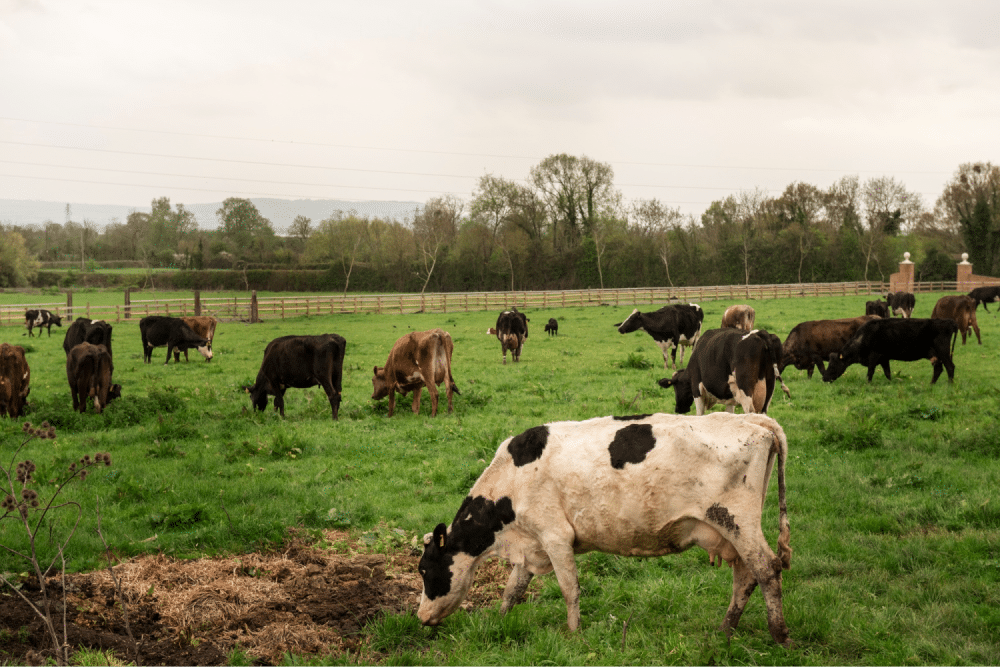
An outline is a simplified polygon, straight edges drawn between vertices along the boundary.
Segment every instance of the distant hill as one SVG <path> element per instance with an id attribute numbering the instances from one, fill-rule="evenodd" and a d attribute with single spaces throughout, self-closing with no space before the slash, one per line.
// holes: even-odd
<path id="1" fill-rule="evenodd" d="M 353 209 L 362 216 L 399 220 L 412 219 L 414 210 L 422 206 L 420 202 L 390 201 L 371 201 L 357 202 L 334 200 L 288 200 L 269 198 L 250 198 L 262 215 L 270 220 L 278 233 L 283 233 L 299 214 L 308 217 L 315 223 L 327 218 L 336 210 L 347 212 Z M 48 221 L 64 224 L 66 202 L 48 202 L 40 201 L 0 199 L 0 223 L 10 223 L 18 225 L 41 225 Z M 86 204 L 69 202 L 73 220 L 78 222 L 86 219 L 94 222 L 98 228 L 102 228 L 114 219 L 123 223 L 132 210 L 150 212 L 151 206 L 138 207 L 108 204 Z M 189 204 L 172 200 L 172 206 L 183 203 L 185 208 L 193 212 L 201 229 L 209 230 L 217 228 L 219 223 L 215 213 L 221 206 L 221 202 L 196 204 Z"/>

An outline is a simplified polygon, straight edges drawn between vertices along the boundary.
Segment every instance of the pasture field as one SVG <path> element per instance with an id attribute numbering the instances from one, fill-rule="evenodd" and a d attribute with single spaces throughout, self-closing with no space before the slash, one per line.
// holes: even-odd
<path id="1" fill-rule="evenodd" d="M 62 348 L 63 334 L 28 339 L 19 327 L 0 328 L 0 340 L 24 346 L 31 369 L 30 422 L 55 424 L 57 440 L 32 441 L 17 459 L 33 459 L 42 498 L 55 489 L 44 483 L 85 454 L 110 451 L 114 463 L 62 491 L 87 509 L 66 554 L 70 570 L 100 569 L 104 563 L 93 508 L 99 496 L 104 537 L 121 557 L 153 552 L 181 558 L 248 552 L 282 543 L 290 526 L 319 535 L 326 528 L 384 537 L 379 548 L 407 550 L 439 522 L 451 523 L 462 499 L 505 438 L 547 421 L 673 411 L 673 392 L 655 384 L 665 374 L 659 350 L 645 332 L 621 335 L 611 326 L 631 313 L 630 307 L 594 307 L 528 311 L 530 332 L 520 363 L 501 365 L 499 342 L 484 332 L 495 323 L 497 312 L 303 317 L 255 324 L 220 322 L 209 364 L 193 351 L 189 363 L 163 365 L 166 348 L 154 350 L 152 365 L 143 365 L 137 320 L 113 326 L 115 377 L 124 395 L 101 415 L 72 413 Z M 930 385 L 930 362 L 893 362 L 891 382 L 878 370 L 870 386 L 860 365 L 831 385 L 789 366 L 784 377 L 792 399 L 776 391 L 770 412 L 788 435 L 787 492 L 793 567 L 784 573 L 784 611 L 794 645 L 789 651 L 772 644 L 760 593 L 754 593 L 731 643 L 717 631 L 729 602 L 732 577 L 728 568 L 712 568 L 700 548 L 662 558 L 632 559 L 595 553 L 579 556 L 582 622 L 579 633 L 566 632 L 566 608 L 553 575 L 535 578 L 532 597 L 501 619 L 498 605 L 457 612 L 436 629 L 422 628 L 412 612 L 385 615 L 364 628 L 365 658 L 392 664 L 1000 664 L 1000 393 L 1000 327 L 995 316 L 978 311 L 984 344 L 955 345 L 956 382 Z M 340 421 L 334 422 L 321 388 L 287 391 L 285 420 L 272 410 L 255 414 L 241 386 L 253 383 L 267 342 L 283 334 L 341 333 L 347 340 Z M 372 367 L 383 364 L 393 342 L 405 332 L 444 327 L 454 338 L 455 412 L 431 418 L 426 392 L 419 415 L 412 415 L 408 398 L 397 401 L 397 414 L 389 420 L 386 403 L 370 400 Z M 757 326 L 784 337 L 800 321 L 861 315 L 865 296 L 753 301 Z M 22 439 L 21 419 L 0 421 L 0 454 L 6 467 Z M 777 490 L 772 480 L 762 526 L 773 549 L 777 539 Z M 356 662 L 359 654 L 286 656 L 291 664 Z M 704 302 L 705 329 L 716 328 L 729 302 Z M 0 521 L 0 542 L 24 548 L 23 538 L 11 521 Z M 919 294 L 915 316 L 927 317 L 940 294 Z M 69 530 L 69 515 L 59 514 L 44 529 L 54 535 Z M 26 566 L 2 552 L 0 572 L 22 572 Z M 558 337 L 542 333 L 549 316 L 559 319 Z"/>

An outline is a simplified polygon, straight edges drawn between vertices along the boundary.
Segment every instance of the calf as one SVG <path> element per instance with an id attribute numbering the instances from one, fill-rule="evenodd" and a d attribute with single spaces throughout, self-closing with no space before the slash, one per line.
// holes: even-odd
<path id="1" fill-rule="evenodd" d="M 915 298 L 914 294 L 903 291 L 897 292 L 889 292 L 886 296 L 886 300 L 888 307 L 894 315 L 906 318 L 910 318 L 915 307 Z"/>
<path id="2" fill-rule="evenodd" d="M 750 305 L 734 305 L 727 308 L 722 319 L 721 328 L 737 328 L 747 332 L 752 331 L 755 318 L 755 311 Z"/>
<path id="3" fill-rule="evenodd" d="M 113 361 L 112 340 L 113 327 L 107 322 L 100 320 L 94 320 L 84 317 L 78 317 L 69 327 L 63 343 L 64 351 L 68 356 L 72 348 L 81 343 L 86 342 L 96 345 L 104 345 Z"/>
<path id="4" fill-rule="evenodd" d="M 97 414 L 101 413 L 108 401 L 112 385 L 112 371 L 111 356 L 105 346 L 82 342 L 72 348 L 67 356 L 66 370 L 75 412 L 86 413 L 88 398 L 93 399 L 94 410 Z"/>
<path id="5" fill-rule="evenodd" d="M 910 361 L 930 358 L 934 369 L 931 384 L 935 383 L 944 368 L 948 371 L 949 381 L 953 381 L 954 371 L 952 353 L 959 326 L 951 319 L 880 319 L 869 322 L 860 327 L 839 353 L 830 354 L 829 365 L 823 376 L 824 382 L 832 382 L 839 378 L 851 364 L 859 363 L 868 367 L 867 380 L 871 383 L 876 366 L 881 366 L 887 379 L 891 379 L 889 360 Z"/>
<path id="6" fill-rule="evenodd" d="M 614 325 L 622 335 L 641 329 L 652 336 L 661 350 L 664 360 L 664 368 L 668 368 L 668 351 L 670 355 L 670 366 L 675 369 L 677 348 L 682 345 L 694 347 L 698 341 L 704 316 L 704 313 L 698 304 L 678 304 L 666 306 L 652 313 L 642 313 L 636 309 L 622 322 Z M 683 363 L 685 349 L 681 348 L 681 363 Z"/>
<path id="7" fill-rule="evenodd" d="M 779 373 L 783 371 L 789 364 L 800 370 L 807 370 L 807 377 L 812 378 L 814 366 L 818 366 L 821 376 L 825 373 L 824 361 L 833 353 L 839 352 L 847 342 L 862 325 L 880 317 L 876 315 L 867 315 L 862 317 L 831 320 L 821 320 L 802 322 L 793 328 L 783 344 L 779 365 Z"/>
<path id="8" fill-rule="evenodd" d="M 865 315 L 876 315 L 882 318 L 889 318 L 889 307 L 887 302 L 880 300 L 876 300 L 874 301 L 867 301 L 866 304 Z"/>
<path id="9" fill-rule="evenodd" d="M 747 333 L 737 329 L 729 328 L 706 331 L 693 352 L 687 368 L 671 377 L 659 380 L 660 387 L 674 386 L 677 413 L 687 413 L 694 402 L 698 417 L 718 402 L 724 403 L 727 412 L 733 412 L 738 403 L 745 413 L 766 413 L 774 391 L 776 362 L 774 358 L 777 347 L 767 331 L 757 330 Z"/>
<path id="10" fill-rule="evenodd" d="M 165 365 L 169 363 L 171 356 L 175 350 L 186 352 L 190 348 L 197 348 L 201 351 L 208 350 L 208 340 L 196 333 L 180 318 L 161 316 L 148 316 L 141 319 L 139 324 L 142 344 L 144 363 L 151 363 L 152 350 L 157 347 L 164 346 L 168 347 Z M 201 354 L 207 355 L 206 351 Z"/>
<path id="11" fill-rule="evenodd" d="M 25 314 L 25 325 L 28 330 L 28 336 L 33 338 L 33 327 L 41 328 L 46 327 L 50 337 L 51 335 L 51 326 L 54 324 L 61 328 L 61 316 L 54 314 L 47 310 L 40 309 L 38 310 L 27 310 Z"/>
<path id="12" fill-rule="evenodd" d="M 506 364 L 507 350 L 511 351 L 512 360 L 518 363 L 524 342 L 528 336 L 528 329 L 527 324 L 530 320 L 515 308 L 511 311 L 504 311 L 499 316 L 495 328 L 489 328 L 486 334 L 496 336 L 501 343 L 501 347 L 503 358 L 503 363 Z"/>
<path id="13" fill-rule="evenodd" d="M 733 566 L 732 599 L 720 628 L 731 637 L 753 590 L 759 585 L 767 608 L 768 627 L 773 640 L 784 647 L 790 644 L 782 606 L 782 570 L 789 568 L 792 554 L 785 496 L 786 436 L 777 422 L 763 415 L 715 414 L 700 418 L 658 414 L 627 417 L 602 417 L 580 422 L 556 422 L 532 428 L 501 443 L 491 463 L 471 488 L 450 526 L 440 523 L 424 537 L 424 552 L 417 566 L 424 585 L 417 615 L 425 625 L 435 626 L 459 607 L 470 589 L 478 565 L 495 556 L 512 561 L 513 569 L 502 595 L 501 614 L 505 614 L 520 600 L 533 576 L 554 571 L 567 605 L 568 629 L 573 633 L 580 627 L 580 589 L 574 554 L 595 551 L 627 556 L 661 556 L 698 546 Z M 772 551 L 762 532 L 761 518 L 771 474 L 776 468 L 778 482 L 778 555 Z"/>
<path id="14" fill-rule="evenodd" d="M 983 303 L 984 311 L 988 312 L 987 302 L 1000 302 L 1000 285 L 985 286 L 974 288 L 968 295 L 975 300 L 976 309 L 980 303 Z"/>
<path id="15" fill-rule="evenodd" d="M 449 414 L 453 409 L 453 394 L 460 394 L 451 374 L 451 363 L 453 344 L 450 334 L 442 329 L 434 329 L 429 331 L 410 333 L 398 339 L 391 350 L 384 367 L 374 367 L 372 400 L 380 400 L 388 396 L 388 417 L 393 416 L 396 391 L 405 396 L 410 390 L 414 392 L 412 410 L 415 415 L 419 413 L 421 391 L 426 385 L 431 401 L 431 416 L 437 416 L 439 393 L 437 385 L 445 383 Z"/>
<path id="16" fill-rule="evenodd" d="M 27 363 L 23 347 L 2 343 L 0 347 L 0 416 L 7 416 L 13 419 L 23 416 L 27 397 L 30 392 L 30 369 Z"/>
<path id="17" fill-rule="evenodd" d="M 192 316 L 179 318 L 187 325 L 198 335 L 206 339 L 209 343 L 203 348 L 198 347 L 198 351 L 202 354 L 206 361 L 210 361 L 213 357 L 212 343 L 217 323 L 215 318 L 208 316 Z M 175 363 L 179 363 L 179 359 L 181 350 L 177 348 L 174 352 Z M 183 349 L 186 363 L 188 360 L 188 348 Z"/>
<path id="18" fill-rule="evenodd" d="M 966 344 L 967 333 L 971 325 L 977 338 L 978 344 L 982 345 L 976 314 L 976 304 L 975 299 L 967 295 L 941 297 L 935 305 L 931 315 L 931 319 L 950 319 L 955 321 L 962 336 L 962 344 Z"/>
<path id="19" fill-rule="evenodd" d="M 338 334 L 323 334 L 319 335 L 286 336 L 273 339 L 265 348 L 263 360 L 254 385 L 246 388 L 256 410 L 262 411 L 267 408 L 267 395 L 274 395 L 274 408 L 284 417 L 284 394 L 287 388 L 306 388 L 318 385 L 324 389 L 332 410 L 332 418 L 337 421 L 342 395 L 343 360 L 346 350 L 346 340 Z"/>
<path id="20" fill-rule="evenodd" d="M 554 318 L 550 318 L 544 328 L 545 332 L 552 336 L 557 335 L 558 331 L 558 321 Z"/>

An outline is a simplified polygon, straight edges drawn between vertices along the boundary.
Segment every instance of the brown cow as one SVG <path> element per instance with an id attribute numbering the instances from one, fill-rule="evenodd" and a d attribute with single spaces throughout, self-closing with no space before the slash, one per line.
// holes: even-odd
<path id="1" fill-rule="evenodd" d="M 453 411 L 452 394 L 460 394 L 451 374 L 451 362 L 453 343 L 449 333 L 441 329 L 434 329 L 429 331 L 410 333 L 398 339 L 390 352 L 385 367 L 374 367 L 373 390 L 372 398 L 376 401 L 389 396 L 388 416 L 393 416 L 396 391 L 405 396 L 410 391 L 415 391 L 412 408 L 415 414 L 419 413 L 421 388 L 426 386 L 431 399 L 431 416 L 436 416 L 438 405 L 438 384 L 445 383 L 447 395 L 449 413 Z"/>
<path id="2" fill-rule="evenodd" d="M 968 329 L 972 326 L 978 342 L 981 346 L 981 338 L 976 315 L 976 309 L 977 303 L 975 299 L 967 295 L 941 297 L 933 308 L 931 319 L 951 319 L 957 323 L 962 336 L 962 342 L 965 346 Z"/>
<path id="3" fill-rule="evenodd" d="M 67 357 L 66 369 L 72 397 L 74 411 L 86 412 L 88 398 L 92 398 L 95 412 L 100 414 L 108 402 L 111 387 L 112 369 L 111 356 L 105 346 L 84 342 L 73 347 Z"/>
<path id="4" fill-rule="evenodd" d="M 790 364 L 800 370 L 807 370 L 808 379 L 812 377 L 814 366 L 818 366 L 821 374 L 825 373 L 825 362 L 831 353 L 839 352 L 846 343 L 862 325 L 871 320 L 880 318 L 876 315 L 868 315 L 860 317 L 831 320 L 820 320 L 803 322 L 795 326 L 786 338 L 782 348 L 782 358 L 779 364 L 779 374 Z"/>
<path id="5" fill-rule="evenodd" d="M 210 361 L 213 357 L 212 343 L 217 323 L 215 318 L 208 316 L 191 316 L 179 318 L 190 328 L 197 334 L 209 342 L 206 346 L 197 348 L 206 361 Z M 175 349 L 174 352 L 175 363 L 179 363 L 180 349 Z M 183 350 L 186 361 L 189 361 L 188 356 L 188 348 Z"/>
<path id="6" fill-rule="evenodd" d="M 2 343 L 0 347 L 0 416 L 6 415 L 12 418 L 23 416 L 26 399 L 30 391 L 30 370 L 25 357 L 25 353 L 23 347 Z"/>
<path id="7" fill-rule="evenodd" d="M 755 311 L 750 305 L 733 305 L 726 309 L 722 319 L 721 328 L 736 328 L 744 331 L 749 332 L 753 329 L 755 318 Z"/>

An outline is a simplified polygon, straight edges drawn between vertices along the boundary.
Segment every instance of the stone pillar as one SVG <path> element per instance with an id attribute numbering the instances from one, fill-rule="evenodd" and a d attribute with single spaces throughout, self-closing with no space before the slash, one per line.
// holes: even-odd
<path id="1" fill-rule="evenodd" d="M 957 282 L 957 291 L 962 292 L 969 292 L 972 288 L 972 275 L 973 265 L 968 262 L 968 253 L 962 253 L 962 261 L 957 266 L 956 280 Z"/>
<path id="2" fill-rule="evenodd" d="M 900 292 L 898 291 L 913 293 L 914 289 L 914 269 L 915 265 L 910 260 L 910 253 L 905 251 L 903 260 L 899 265 L 899 272 L 895 273 L 890 276 L 890 292 Z"/>

